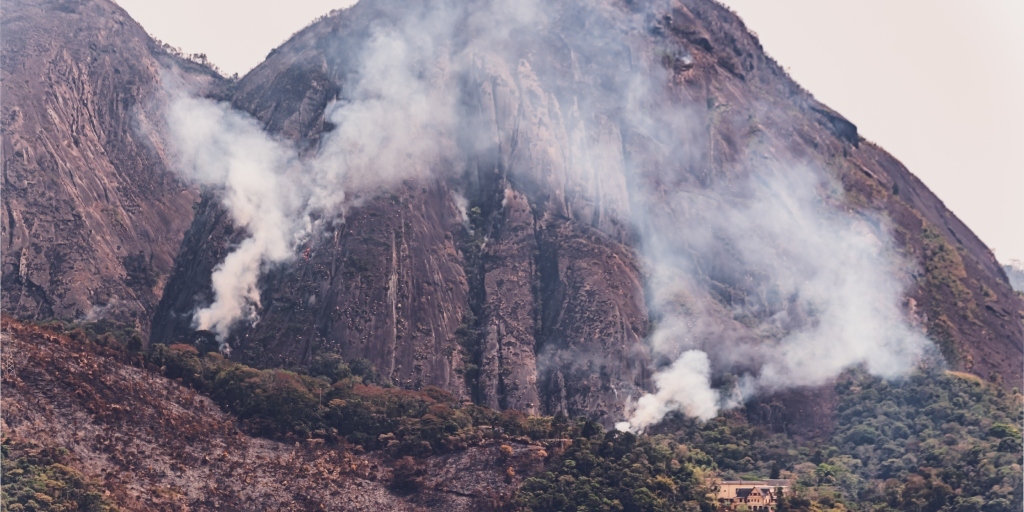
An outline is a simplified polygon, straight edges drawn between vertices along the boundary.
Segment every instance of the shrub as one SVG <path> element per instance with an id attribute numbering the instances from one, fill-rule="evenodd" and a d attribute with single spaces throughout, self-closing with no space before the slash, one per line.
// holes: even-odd
<path id="1" fill-rule="evenodd" d="M 317 355 L 309 365 L 309 374 L 312 376 L 321 376 L 326 377 L 333 383 L 351 376 L 352 372 L 341 356 L 337 354 L 329 354 Z"/>
<path id="2" fill-rule="evenodd" d="M 713 511 L 714 505 L 708 496 L 709 489 L 695 471 L 693 461 L 686 457 L 675 442 L 663 437 L 636 436 L 630 433 L 612 432 L 605 434 L 583 422 L 576 431 L 578 435 L 564 454 L 553 460 L 548 471 L 526 480 L 520 489 L 513 503 L 517 510 L 663 511 L 673 510 Z"/>
<path id="3" fill-rule="evenodd" d="M 0 498 L 3 510 L 72 510 L 92 512 L 101 512 L 118 510 L 102 495 L 101 488 L 70 467 L 69 453 L 64 448 L 44 447 L 22 443 L 14 443 L 6 437 L 0 450 L 0 464 L 2 468 L 3 482 Z"/>
<path id="4" fill-rule="evenodd" d="M 548 437 L 551 423 L 547 418 L 532 418 L 515 411 L 498 412 L 473 405 L 463 406 L 449 393 L 432 386 L 416 391 L 373 385 L 381 379 L 375 369 L 363 359 L 346 364 L 337 356 L 320 356 L 308 366 L 308 376 L 284 370 L 260 370 L 228 360 L 216 352 L 202 355 L 191 345 L 166 346 L 157 344 L 146 355 L 147 362 L 161 369 L 163 373 L 209 395 L 218 405 L 238 418 L 247 432 L 264 437 L 286 439 L 316 437 L 332 442 L 340 436 L 367 449 L 384 449 L 393 457 L 442 453 L 464 448 L 483 439 L 485 431 L 493 435 L 529 436 L 535 439 Z"/>

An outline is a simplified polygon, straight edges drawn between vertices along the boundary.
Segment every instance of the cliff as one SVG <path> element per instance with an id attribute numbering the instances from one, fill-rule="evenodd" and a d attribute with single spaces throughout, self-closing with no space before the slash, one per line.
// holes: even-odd
<path id="1" fill-rule="evenodd" d="M 791 510 L 890 507 L 1009 512 L 1020 508 L 1020 388 L 1024 363 L 1024 303 L 987 247 L 906 168 L 790 79 L 733 12 L 710 0 L 504 3 L 481 0 L 365 0 L 299 31 L 239 82 L 230 81 L 158 44 L 109 0 L 9 0 L 2 5 L 3 108 L 2 337 L 4 505 L 35 507 L 47 499 L 112 504 L 124 509 L 425 510 L 710 510 L 704 476 L 797 478 Z M 193 99 L 244 126 L 288 156 L 271 193 L 307 187 L 294 212 L 258 202 L 246 219 L 232 208 L 241 191 L 195 171 L 172 148 L 174 87 L 211 101 Z M 254 263 L 258 291 L 223 340 L 231 354 L 216 354 L 215 332 L 196 330 L 195 313 L 217 301 L 214 274 L 252 237 L 259 217 L 287 216 L 288 257 Z M 683 395 L 739 391 L 747 378 L 766 379 L 748 398 L 699 412 L 659 417 L 632 432 L 606 431 L 643 393 L 669 388 Z M 948 364 L 911 350 L 899 380 L 871 364 L 900 359 L 901 339 L 922 340 L 929 338 Z M 704 353 L 706 383 L 674 378 L 684 354 Z M 264 178 L 258 157 L 235 169 L 247 185 Z M 789 375 L 765 377 L 778 361 L 797 361 Z"/>
<path id="2" fill-rule="evenodd" d="M 989 249 L 898 161 L 858 135 L 856 127 L 792 82 L 733 13 L 709 0 L 686 0 L 663 7 L 642 2 L 558 3 L 545 10 L 543 30 L 528 25 L 510 29 L 509 43 L 474 52 L 474 17 L 490 17 L 487 2 L 466 2 L 455 7 L 453 40 L 440 51 L 457 73 L 443 68 L 421 70 L 443 76 L 427 86 L 455 98 L 459 125 L 437 145 L 456 147 L 455 156 L 371 194 L 298 250 L 301 256 L 262 277 L 258 323 L 238 327 L 230 341 L 240 359 L 264 366 L 301 365 L 323 350 L 372 361 L 391 381 L 407 388 L 433 384 L 492 407 L 608 418 L 623 400 L 648 387 L 654 361 L 645 342 L 662 312 L 651 311 L 656 278 L 643 252 L 644 229 L 661 231 L 710 221 L 701 197 L 730 202 L 720 190 L 776 166 L 813 167 L 843 188 L 836 208 L 884 218 L 899 253 L 911 263 L 904 313 L 933 339 L 952 365 L 1010 385 L 1020 381 L 1024 332 L 1021 303 Z M 337 126 L 327 111 L 333 101 L 357 101 L 366 52 L 383 27 L 429 27 L 425 13 L 382 0 L 361 2 L 296 34 L 239 82 L 229 99 L 235 108 L 249 112 L 269 130 L 310 154 L 322 150 Z M 233 244 L 229 216 L 212 196 L 201 203 L 154 321 L 153 340 L 167 341 L 190 336 L 192 311 L 213 301 L 208 277 Z M 763 287 L 733 249 L 697 250 L 681 242 L 677 250 L 692 251 L 696 294 L 716 335 L 755 341 L 777 305 L 758 302 Z M 642 105 L 629 104 L 630 78 L 640 75 L 658 84 Z M 633 117 L 635 107 L 680 114 L 686 121 L 658 117 L 656 126 L 644 126 Z M 669 224 L 645 226 L 636 220 L 670 210 Z M 733 312 L 740 306 L 762 311 L 745 320 Z"/>
<path id="3" fill-rule="evenodd" d="M 158 139 L 150 134 L 156 127 L 152 111 L 155 92 L 159 90 L 161 69 L 180 65 L 186 81 L 214 85 L 221 79 L 216 73 L 169 54 L 120 8 L 110 2 L 55 1 L 45 2 L 14 0 L 3 5 L 2 121 L 4 214 L 2 224 L 3 310 L 24 318 L 117 318 L 134 321 L 146 330 L 193 214 L 197 191 L 176 177 Z"/>

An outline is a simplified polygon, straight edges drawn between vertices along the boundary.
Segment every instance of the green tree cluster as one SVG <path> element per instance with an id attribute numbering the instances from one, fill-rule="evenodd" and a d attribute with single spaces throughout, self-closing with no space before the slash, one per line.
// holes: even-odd
<path id="1" fill-rule="evenodd" d="M 1021 394 L 1007 392 L 974 376 L 926 368 L 901 381 L 889 382 L 858 371 L 847 372 L 834 386 L 839 399 L 833 432 L 825 439 L 800 439 L 751 424 L 740 410 L 701 424 L 676 417 L 671 428 L 674 439 L 706 454 L 712 462 L 704 467 L 721 472 L 726 478 L 763 478 L 775 469 L 796 479 L 795 492 L 780 507 L 780 511 L 842 508 L 881 511 L 892 510 L 976 512 L 1006 512 L 1019 510 L 1024 502 L 1022 490 Z"/>
<path id="2" fill-rule="evenodd" d="M 104 496 L 98 486 L 84 478 L 81 474 L 69 466 L 69 453 L 63 448 L 40 447 L 22 443 L 14 443 L 7 437 L 0 448 L 0 464 L 3 476 L 1 499 L 3 511 L 58 511 L 107 512 L 117 510 Z"/>
<path id="3" fill-rule="evenodd" d="M 837 427 L 822 456 L 838 468 L 837 472 L 851 474 L 844 490 L 852 499 L 895 510 L 937 511 L 941 510 L 999 512 L 1019 511 L 1024 500 L 1022 490 L 1021 395 L 1011 395 L 970 375 L 933 370 L 915 374 L 902 382 L 891 383 L 859 373 L 852 374 L 835 385 L 841 401 L 837 409 Z"/>
<path id="4" fill-rule="evenodd" d="M 550 462 L 548 471 L 526 480 L 520 489 L 513 505 L 517 510 L 545 511 L 566 510 L 650 512 L 661 511 L 709 511 L 714 509 L 714 503 L 709 497 L 710 490 L 686 447 L 664 437 L 637 436 L 627 432 L 603 432 L 599 425 L 585 422 L 581 428 L 573 430 L 576 435 L 568 449 Z"/>
<path id="5" fill-rule="evenodd" d="M 101 320 L 93 322 L 67 322 L 59 320 L 51 320 L 37 323 L 40 327 L 58 333 L 63 334 L 80 343 L 91 343 L 99 347 L 108 349 L 104 352 L 115 352 L 125 354 L 137 352 L 141 350 L 143 346 L 142 336 L 134 325 L 108 320 Z"/>
<path id="6" fill-rule="evenodd" d="M 146 362 L 170 378 L 177 379 L 212 398 L 218 405 L 238 418 L 246 431 L 254 435 L 282 439 L 320 438 L 332 443 L 343 439 L 368 449 L 385 449 L 391 456 L 426 455 L 463 449 L 486 438 L 507 435 L 543 439 L 551 436 L 551 419 L 527 416 L 515 411 L 498 412 L 471 404 L 461 404 L 449 393 L 430 387 L 419 390 L 409 390 L 377 385 L 381 378 L 368 362 L 361 360 L 346 363 L 337 355 L 325 355 L 313 360 L 304 373 L 279 369 L 257 369 L 233 362 L 214 352 L 201 355 L 193 345 L 156 345 L 146 353 Z"/>

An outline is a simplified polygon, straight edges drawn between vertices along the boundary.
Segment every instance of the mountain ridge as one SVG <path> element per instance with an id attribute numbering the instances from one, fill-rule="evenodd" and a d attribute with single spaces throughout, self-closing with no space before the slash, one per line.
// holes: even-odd
<path id="1" fill-rule="evenodd" d="M 159 144 L 149 139 L 141 127 L 155 120 L 145 117 L 165 66 L 180 66 L 187 81 L 197 83 L 220 80 L 213 72 L 165 53 L 122 9 L 110 2 L 36 2 L 15 0 L 4 5 L 3 85 L 6 98 L 3 109 L 5 215 L 3 225 L 3 310 L 29 318 L 63 317 L 76 318 L 112 316 L 137 322 L 146 331 L 179 247 L 180 239 L 190 220 L 196 190 L 180 179 Z"/>

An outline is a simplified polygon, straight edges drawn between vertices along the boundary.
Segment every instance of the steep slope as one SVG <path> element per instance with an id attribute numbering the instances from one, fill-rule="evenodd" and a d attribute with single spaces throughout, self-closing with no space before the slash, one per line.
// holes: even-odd
<path id="1" fill-rule="evenodd" d="M 516 456 L 504 458 L 494 442 L 448 455 L 417 459 L 415 468 L 419 492 L 393 492 L 394 462 L 379 454 L 354 454 L 343 446 L 324 447 L 322 440 L 285 443 L 250 437 L 238 429 L 236 419 L 222 412 L 210 399 L 175 382 L 121 361 L 119 352 L 5 318 L 2 339 L 5 354 L 3 365 L 3 442 L 68 449 L 73 468 L 98 484 L 112 502 L 126 510 L 462 510 L 477 510 L 509 497 L 530 468 L 515 461 L 529 459 L 527 447 L 513 443 Z M 505 472 L 510 465 L 518 468 L 520 475 L 510 479 Z"/>
<path id="2" fill-rule="evenodd" d="M 175 176 L 160 145 L 145 134 L 155 121 L 146 115 L 159 87 L 161 68 L 177 62 L 186 81 L 214 84 L 220 80 L 216 73 L 167 54 L 125 12 L 111 2 L 67 0 L 54 1 L 14 0 L 3 4 L 3 104 L 2 111 L 4 215 L 2 225 L 3 269 L 3 310 L 25 318 L 112 316 L 147 326 L 191 218 L 196 192 Z"/>
<path id="3" fill-rule="evenodd" d="M 1024 363 L 1024 307 L 988 248 L 897 160 L 859 136 L 855 126 L 820 103 L 786 76 L 732 12 L 709 0 L 687 0 L 665 7 L 644 2 L 558 3 L 546 8 L 544 29 L 513 28 L 504 46 L 471 54 L 456 76 L 436 86 L 457 98 L 460 126 L 443 142 L 458 147 L 458 155 L 429 173 L 410 174 L 347 210 L 342 221 L 307 241 L 294 261 L 273 269 L 261 281 L 262 300 L 256 324 L 239 326 L 230 341 L 240 359 L 262 365 L 303 364 L 323 350 L 372 361 L 390 380 L 403 386 L 436 385 L 493 407 L 611 418 L 624 400 L 647 388 L 654 361 L 645 342 L 666 313 L 649 255 L 651 233 L 711 222 L 709 203 L 744 200 L 721 192 L 777 167 L 812 167 L 843 188 L 833 207 L 885 219 L 899 252 L 912 266 L 905 313 L 935 341 L 952 365 L 1014 387 Z M 391 1 L 365 1 L 305 29 L 279 48 L 239 83 L 230 102 L 260 120 L 267 129 L 312 154 L 323 148 L 337 126 L 327 110 L 335 98 L 350 102 L 358 92 L 363 53 L 390 23 L 407 30 L 417 15 Z M 684 239 L 672 250 L 692 254 L 690 299 L 705 305 L 699 344 L 730 346 L 724 340 L 760 340 L 775 314 L 802 315 L 772 300 L 758 274 L 727 244 L 700 251 Z M 238 238 L 219 201 L 212 196 L 201 204 L 153 323 L 153 340 L 172 340 L 191 335 L 191 312 L 213 301 L 209 275 Z M 477 33 L 474 16 L 487 17 L 487 2 L 459 3 L 448 55 L 454 62 Z M 631 103 L 632 77 L 651 77 L 654 92 L 641 104 Z M 638 123 L 634 109 L 656 112 Z M 643 223 L 665 211 L 665 224 Z"/>

